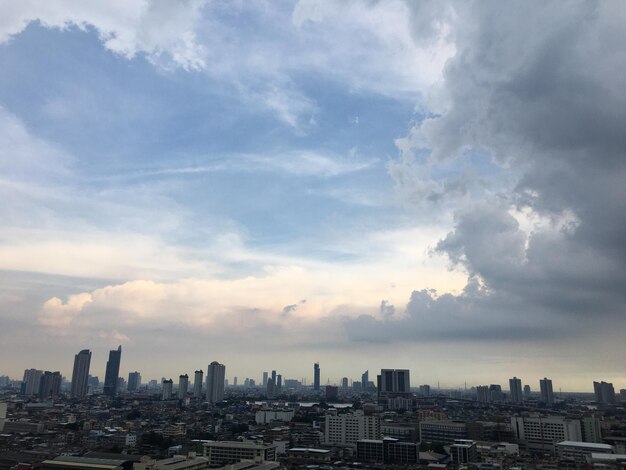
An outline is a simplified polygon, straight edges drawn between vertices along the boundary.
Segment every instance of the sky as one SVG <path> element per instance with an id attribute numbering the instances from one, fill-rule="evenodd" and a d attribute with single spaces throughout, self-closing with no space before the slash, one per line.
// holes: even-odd
<path id="1" fill-rule="evenodd" d="M 105 2 L 69 0 L 49 2 L 0 0 L 0 373 L 20 379 L 25 368 L 60 370 L 70 378 L 74 354 L 88 347 L 92 352 L 91 374 L 103 377 L 108 351 L 122 344 L 121 376 L 138 369 L 146 379 L 192 374 L 214 360 L 226 364 L 226 376 L 260 380 L 262 372 L 274 369 L 287 378 L 312 380 L 312 362 L 320 361 L 322 383 L 337 383 L 344 376 L 358 380 L 365 369 L 410 368 L 412 383 L 456 387 L 505 382 L 514 375 L 537 390 L 540 377 L 551 377 L 557 390 L 591 391 L 593 380 L 604 380 L 626 389 L 626 92 L 626 4 L 620 1 L 478 2 L 414 1 L 181 1 L 125 0 Z"/>

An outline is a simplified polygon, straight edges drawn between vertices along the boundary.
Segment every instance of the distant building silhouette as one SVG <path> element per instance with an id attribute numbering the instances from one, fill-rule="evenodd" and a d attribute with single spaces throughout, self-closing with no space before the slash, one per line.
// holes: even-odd
<path id="1" fill-rule="evenodd" d="M 135 371 L 136 372 L 130 372 L 128 378 L 127 390 L 130 391 L 138 391 L 141 385 L 141 375 L 139 372 Z"/>
<path id="2" fill-rule="evenodd" d="M 225 366 L 214 360 L 208 367 L 207 380 L 207 401 L 214 404 L 222 401 L 224 397 L 225 375 Z"/>
<path id="3" fill-rule="evenodd" d="M 554 402 L 554 399 L 552 382 L 549 378 L 545 378 L 540 380 L 541 401 L 551 406 Z"/>
<path id="4" fill-rule="evenodd" d="M 595 398 L 596 402 L 602 404 L 606 404 L 615 403 L 616 398 L 615 395 L 613 384 L 602 381 L 603 382 L 597 382 L 593 382 Z"/>
<path id="5" fill-rule="evenodd" d="M 262 375 L 262 386 L 265 387 L 267 386 L 268 376 L 268 372 L 266 371 L 264 371 Z"/>
<path id="6" fill-rule="evenodd" d="M 203 370 L 196 370 L 194 373 L 194 398 L 196 399 L 200 399 L 202 398 L 203 376 Z"/>
<path id="7" fill-rule="evenodd" d="M 509 380 L 510 396 L 510 401 L 514 403 L 523 403 L 522 386 L 521 379 L 517 378 L 518 377 L 514 377 Z"/>
<path id="8" fill-rule="evenodd" d="M 162 400 L 169 400 L 172 398 L 173 380 L 171 379 L 164 379 L 162 382 Z"/>
<path id="9" fill-rule="evenodd" d="M 121 358 L 122 350 L 121 344 L 117 350 L 111 350 L 109 353 L 109 360 L 107 361 L 104 386 L 104 395 L 114 398 L 117 394 L 117 388 Z"/>
<path id="10" fill-rule="evenodd" d="M 71 398 L 83 398 L 87 395 L 90 364 L 91 358 L 91 352 L 87 349 L 80 351 L 75 357 L 72 376 L 71 387 Z"/>
<path id="11" fill-rule="evenodd" d="M 56 397 L 60 394 L 60 390 L 62 377 L 60 371 L 53 372 L 49 371 L 45 371 L 41 377 L 39 387 L 38 394 L 40 398 Z"/>
<path id="12" fill-rule="evenodd" d="M 317 362 L 315 363 L 314 364 L 314 387 L 313 387 L 315 391 L 319 391 L 320 389 L 320 367 L 318 362 Z"/>
<path id="13" fill-rule="evenodd" d="M 187 374 L 184 374 L 179 376 L 178 393 L 178 398 L 181 399 L 185 399 L 187 396 L 188 391 L 189 379 Z"/>

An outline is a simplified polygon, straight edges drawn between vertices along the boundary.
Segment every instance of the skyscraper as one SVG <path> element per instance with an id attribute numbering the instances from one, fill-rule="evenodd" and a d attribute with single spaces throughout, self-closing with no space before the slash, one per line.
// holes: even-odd
<path id="1" fill-rule="evenodd" d="M 121 344 L 117 350 L 111 350 L 109 354 L 109 360 L 107 361 L 104 386 L 104 394 L 112 398 L 116 397 L 121 357 L 122 349 Z"/>
<path id="2" fill-rule="evenodd" d="M 276 380 L 277 380 L 276 385 L 276 386 L 279 391 L 282 387 L 282 375 L 280 374 L 278 374 Z"/>
<path id="3" fill-rule="evenodd" d="M 318 362 L 314 363 L 314 390 L 316 391 L 320 390 L 320 367 Z"/>
<path id="4" fill-rule="evenodd" d="M 163 379 L 162 384 L 162 400 L 170 400 L 172 397 L 173 380 L 171 379 Z"/>
<path id="5" fill-rule="evenodd" d="M 594 382 L 593 383 L 596 402 L 603 404 L 615 403 L 615 396 L 614 387 L 612 383 L 603 382 Z"/>
<path id="6" fill-rule="evenodd" d="M 509 379 L 510 393 L 510 401 L 514 403 L 522 403 L 523 399 L 521 379 L 516 378 L 518 377 L 514 377 Z"/>
<path id="7" fill-rule="evenodd" d="M 88 381 L 91 356 L 91 352 L 87 349 L 80 351 L 75 357 L 72 376 L 71 389 L 71 398 L 83 398 L 86 396 L 88 389 Z"/>
<path id="8" fill-rule="evenodd" d="M 348 377 L 343 377 L 341 381 L 341 386 L 343 389 L 347 389 L 348 387 L 349 381 Z"/>
<path id="9" fill-rule="evenodd" d="M 275 386 L 276 382 L 276 370 L 272 370 L 271 373 L 271 378 L 273 381 Z"/>
<path id="10" fill-rule="evenodd" d="M 213 404 L 222 401 L 224 396 L 225 376 L 225 366 L 214 360 L 208 367 L 207 380 L 207 401 Z"/>
<path id="11" fill-rule="evenodd" d="M 40 398 L 46 398 L 59 395 L 60 391 L 61 381 L 61 374 L 59 371 L 53 372 L 49 371 L 45 371 L 42 376 L 40 381 L 38 394 Z"/>
<path id="12" fill-rule="evenodd" d="M 178 398 L 181 399 L 185 399 L 187 395 L 188 391 L 188 389 L 189 379 L 187 374 L 184 374 L 179 376 L 178 394 Z"/>
<path id="13" fill-rule="evenodd" d="M 362 374 L 361 381 L 363 390 L 365 391 L 369 390 L 369 370 L 367 370 Z"/>
<path id="14" fill-rule="evenodd" d="M 387 394 L 410 393 L 410 375 L 409 370 L 391 369 L 382 369 L 381 373 L 378 377 L 378 382 L 379 394 Z"/>
<path id="15" fill-rule="evenodd" d="M 22 385 L 22 393 L 27 396 L 31 396 L 35 395 L 39 393 L 40 382 L 43 374 L 43 370 L 31 369 L 26 369 L 24 373 Z"/>
<path id="16" fill-rule="evenodd" d="M 545 378 L 540 380 L 541 401 L 549 405 L 553 404 L 554 402 L 553 390 L 552 381 L 549 379 Z"/>
<path id="17" fill-rule="evenodd" d="M 199 399 L 203 398 L 202 397 L 203 375 L 203 370 L 196 370 L 194 374 L 194 398 Z"/>
<path id="18" fill-rule="evenodd" d="M 265 387 L 267 386 L 268 376 L 268 372 L 266 371 L 264 371 L 262 375 L 262 386 Z"/>
<path id="19" fill-rule="evenodd" d="M 128 379 L 127 390 L 130 391 L 138 391 L 141 384 L 141 374 L 136 371 L 134 372 L 129 373 Z"/>

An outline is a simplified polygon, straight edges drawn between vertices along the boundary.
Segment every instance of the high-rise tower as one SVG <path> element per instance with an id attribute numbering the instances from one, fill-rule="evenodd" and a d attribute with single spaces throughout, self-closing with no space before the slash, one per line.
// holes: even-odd
<path id="1" fill-rule="evenodd" d="M 314 390 L 318 391 L 319 389 L 320 391 L 320 367 L 318 362 L 314 363 Z"/>
<path id="2" fill-rule="evenodd" d="M 518 377 L 514 377 L 509 379 L 510 393 L 510 401 L 514 403 L 523 403 L 522 384 L 521 379 L 517 378 Z"/>
<path id="3" fill-rule="evenodd" d="M 111 350 L 109 354 L 109 360 L 107 361 L 104 386 L 104 394 L 112 398 L 116 397 L 122 350 L 121 344 L 117 350 Z"/>
<path id="4" fill-rule="evenodd" d="M 194 398 L 197 399 L 201 399 L 202 397 L 203 375 L 203 371 L 201 370 L 196 370 L 194 374 Z"/>
<path id="5" fill-rule="evenodd" d="M 79 351 L 75 356 L 71 384 L 71 398 L 83 398 L 86 396 L 88 389 L 88 380 L 91 357 L 91 352 L 87 349 Z"/>
<path id="6" fill-rule="evenodd" d="M 208 367 L 207 380 L 207 401 L 213 404 L 222 401 L 224 396 L 225 376 L 225 366 L 214 360 Z"/>
<path id="7" fill-rule="evenodd" d="M 187 374 L 183 374 L 179 376 L 178 394 L 178 398 L 183 400 L 186 398 L 188 391 L 188 387 L 189 381 L 188 376 Z"/>
<path id="8" fill-rule="evenodd" d="M 545 378 L 540 380 L 540 385 L 541 399 L 545 404 L 552 405 L 554 402 L 554 396 L 553 391 L 552 380 L 548 379 L 549 378 Z"/>

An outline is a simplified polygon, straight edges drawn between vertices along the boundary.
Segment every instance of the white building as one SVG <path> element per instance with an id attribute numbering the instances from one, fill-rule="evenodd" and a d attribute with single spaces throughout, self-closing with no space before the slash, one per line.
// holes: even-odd
<path id="1" fill-rule="evenodd" d="M 170 400 L 172 397 L 173 382 L 172 379 L 164 379 L 162 383 L 162 400 Z"/>
<path id="2" fill-rule="evenodd" d="M 587 463 L 587 459 L 594 453 L 612 454 L 614 450 L 613 446 L 606 444 L 569 441 L 564 441 L 556 444 L 556 450 L 560 461 L 565 462 L 572 462 L 582 467 Z"/>
<path id="3" fill-rule="evenodd" d="M 555 452 L 555 447 L 556 443 L 564 441 L 582 441 L 582 434 L 580 421 L 570 419 L 560 416 L 536 416 L 511 417 L 511 426 L 521 447 L 528 451 Z"/>
<path id="4" fill-rule="evenodd" d="M 208 458 L 204 457 L 198 457 L 195 453 L 191 453 L 187 456 L 181 455 L 175 455 L 169 459 L 156 460 L 144 455 L 139 462 L 133 464 L 133 470 L 204 470 L 208 468 Z"/>
<path id="5" fill-rule="evenodd" d="M 253 461 L 258 464 L 265 462 L 271 462 L 276 460 L 276 445 L 272 445 L 258 444 L 254 442 L 224 441 L 210 441 L 203 444 L 204 450 L 204 456 L 208 458 L 209 462 L 209 467 L 213 468 L 236 463 L 245 460 Z"/>
<path id="6" fill-rule="evenodd" d="M 366 415 L 360 409 L 353 413 L 349 413 L 337 415 L 326 415 L 325 426 L 325 443 L 329 445 L 351 445 L 355 446 L 357 441 L 364 439 L 380 439 L 380 420 L 378 416 Z"/>

